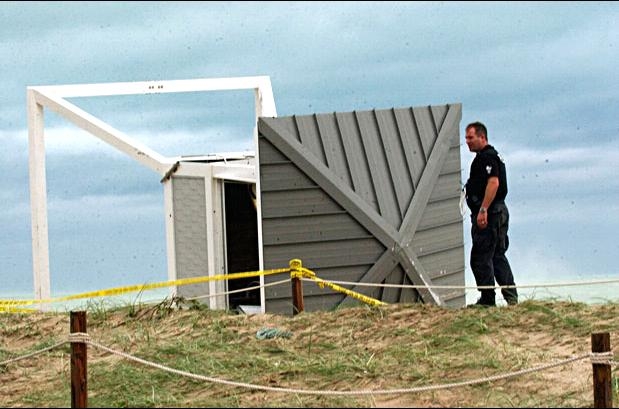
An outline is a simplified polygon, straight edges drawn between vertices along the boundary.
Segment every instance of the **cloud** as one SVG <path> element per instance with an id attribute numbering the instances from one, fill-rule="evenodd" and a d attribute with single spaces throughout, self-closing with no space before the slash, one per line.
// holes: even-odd
<path id="1" fill-rule="evenodd" d="M 619 140 L 610 143 L 593 145 L 588 147 L 563 147 L 556 149 L 551 149 L 542 147 L 537 149 L 522 148 L 511 151 L 509 144 L 504 151 L 509 170 L 509 177 L 521 189 L 525 189 L 526 194 L 531 198 L 535 198 L 535 189 L 539 194 L 548 192 L 539 192 L 539 187 L 544 187 L 560 197 L 568 197 L 575 194 L 578 199 L 598 192 L 605 195 L 610 191 L 619 191 L 619 181 L 616 176 L 617 157 L 619 159 Z M 604 186 L 604 190 L 600 191 L 600 186 Z M 553 192 L 553 187 L 558 188 Z"/>
<path id="2" fill-rule="evenodd" d="M 512 217 L 510 221 L 531 227 L 545 223 L 576 223 L 580 225 L 594 224 L 600 226 L 600 233 L 604 234 L 613 226 L 619 226 L 619 204 L 616 199 L 615 192 L 619 191 L 619 178 L 616 177 L 619 154 L 619 138 L 609 142 L 580 147 L 561 146 L 554 148 L 541 146 L 527 147 L 510 142 L 498 142 L 497 148 L 505 159 L 507 168 L 509 193 L 507 199 Z M 461 151 L 463 170 L 463 180 L 466 181 L 471 163 L 474 157 L 463 144 Z"/>
<path id="3" fill-rule="evenodd" d="M 523 288 L 519 291 L 523 299 L 530 298 L 559 298 L 582 302 L 601 301 L 605 299 L 616 299 L 617 284 L 612 285 L 606 284 L 586 284 L 606 278 L 616 278 L 610 270 L 604 272 L 597 269 L 588 269 L 576 264 L 568 257 L 563 256 L 547 248 L 531 247 L 524 245 L 512 252 L 510 259 L 517 284 L 523 285 L 548 284 L 544 287 Z M 570 285 L 561 286 L 563 284 L 575 284 L 582 283 L 576 286 Z"/>
<path id="4" fill-rule="evenodd" d="M 568 234 L 564 231 L 556 235 L 539 233 L 534 229 L 529 229 L 525 232 L 514 226 L 510 235 L 510 247 L 507 253 L 516 284 L 523 287 L 518 290 L 521 300 L 531 299 L 556 298 L 584 302 L 600 302 L 611 299 L 616 299 L 619 284 L 595 284 L 592 282 L 607 279 L 617 279 L 614 257 L 618 247 L 608 246 L 594 248 L 595 233 L 583 232 Z M 467 260 L 465 272 L 466 286 L 475 286 L 474 276 L 468 263 L 470 252 L 470 238 L 465 236 L 465 255 Z M 467 303 L 474 303 L 479 296 L 479 291 L 472 289 L 466 291 Z M 561 233 L 572 241 L 572 248 L 568 248 L 559 241 Z M 544 225 L 538 225 L 538 229 L 556 230 Z M 597 259 L 595 263 L 587 262 L 593 258 Z M 497 300 L 501 301 L 501 295 L 497 293 Z M 543 284 L 546 286 L 532 287 L 537 284 Z M 578 243 L 590 243 L 585 246 Z M 567 286 L 561 284 L 571 284 Z"/>
<path id="5" fill-rule="evenodd" d="M 388 2 L 282 2 L 92 3 L 5 3 L 0 10 L 0 85 L 4 91 L 0 111 L 0 169 L 4 175 L 0 197 L 6 205 L 0 219 L 10 238 L 2 242 L 1 254 L 21 253 L 11 258 L 13 272 L 29 270 L 29 208 L 28 151 L 25 92 L 27 86 L 86 83 L 270 75 L 279 116 L 285 115 L 463 102 L 463 125 L 478 119 L 488 124 L 492 141 L 507 159 L 510 182 L 509 202 L 514 232 L 513 252 L 518 270 L 579 271 L 609 269 L 608 255 L 619 251 L 610 245 L 618 228 L 616 160 L 619 156 L 617 119 L 619 85 L 614 70 L 619 65 L 617 21 L 619 10 L 611 3 L 508 3 L 490 7 L 486 3 Z M 87 133 L 46 111 L 47 169 L 54 270 L 68 274 L 61 285 L 78 282 L 83 271 L 95 270 L 103 282 L 110 271 L 143 266 L 151 273 L 165 267 L 161 213 L 162 195 L 159 176 Z M 226 93 L 71 99 L 75 104 L 156 151 L 169 156 L 244 150 L 253 147 L 253 93 Z M 103 229 L 86 244 L 81 238 L 91 228 Z M 465 147 L 462 154 L 465 173 L 472 157 Z M 106 255 L 96 255 L 94 250 L 107 246 Z M 540 251 L 552 243 L 552 252 Z"/>
<path id="6" fill-rule="evenodd" d="M 582 7 L 531 5 L 508 5 L 491 9 L 484 4 L 452 5 L 448 7 L 437 3 L 291 3 L 283 7 L 278 2 L 255 3 L 186 3 L 181 7 L 158 3 L 135 7 L 114 3 L 95 7 L 83 4 L 67 7 L 13 7 L 10 11 L 18 16 L 6 27 L 12 27 L 10 39 L 0 45 L 2 55 L 15 57 L 5 59 L 6 68 L 16 74 L 7 78 L 29 85 L 246 75 L 271 74 L 276 90 L 276 99 L 283 97 L 282 112 L 294 112 L 310 104 L 320 110 L 362 109 L 378 103 L 383 106 L 404 105 L 411 98 L 419 103 L 442 101 L 474 103 L 491 97 L 495 105 L 504 103 L 516 94 L 539 94 L 539 85 L 565 84 L 565 69 L 577 80 L 569 80 L 570 87 L 581 85 L 581 89 L 596 88 L 596 79 L 607 78 L 617 57 L 609 43 L 613 37 L 613 8 L 602 5 Z M 15 30 L 21 20 L 29 22 L 29 31 Z M 538 56 L 554 56 L 562 57 L 539 64 Z M 123 73 L 123 77 L 109 79 L 109 72 Z M 28 69 L 13 70 L 21 62 L 28 65 Z M 590 25 L 579 24 L 584 18 L 595 23 Z M 546 12 L 562 18 L 548 20 Z M 484 30 L 478 23 L 481 15 L 484 19 Z"/>
<path id="7" fill-rule="evenodd" d="M 49 214 L 56 220 L 73 224 L 77 223 L 86 227 L 86 235 L 89 227 L 98 226 L 103 229 L 110 223 L 119 224 L 137 224 L 137 220 L 148 221 L 154 219 L 161 218 L 161 225 L 164 221 L 163 200 L 163 194 L 139 194 L 107 195 L 84 195 L 76 199 L 57 199 L 49 202 L 48 209 Z"/>
<path id="8" fill-rule="evenodd" d="M 236 151 L 254 150 L 253 128 L 249 126 L 213 126 L 192 130 L 174 129 L 140 130 L 132 132 L 123 132 L 129 139 L 152 149 L 156 152 L 169 157 Z M 74 160 L 80 157 L 86 157 L 90 160 L 92 156 L 103 157 L 107 160 L 116 159 L 126 156 L 121 151 L 82 129 L 70 125 L 45 129 L 45 147 L 46 153 L 50 158 L 63 156 L 68 160 Z M 6 152 L 11 153 L 2 160 L 14 164 L 21 163 L 27 167 L 27 153 L 28 141 L 27 130 L 5 132 L 1 133 L 8 146 Z"/>

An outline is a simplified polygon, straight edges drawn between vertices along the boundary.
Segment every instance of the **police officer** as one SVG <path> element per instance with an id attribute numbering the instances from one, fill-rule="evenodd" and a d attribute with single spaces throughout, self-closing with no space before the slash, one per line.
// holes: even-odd
<path id="1" fill-rule="evenodd" d="M 508 191 L 507 185 L 505 164 L 495 148 L 488 143 L 486 126 L 480 122 L 474 122 L 466 126 L 466 143 L 470 151 L 477 153 L 471 165 L 469 178 L 465 186 L 467 204 L 471 211 L 472 231 L 472 246 L 470 262 L 477 286 L 495 286 L 495 281 L 501 286 L 515 286 L 513 275 L 505 253 L 509 247 L 508 232 L 509 213 L 504 201 Z M 480 289 L 481 296 L 475 305 L 482 306 L 495 306 L 495 289 Z M 513 288 L 501 288 L 502 295 L 509 305 L 517 304 L 518 300 L 517 289 Z"/>

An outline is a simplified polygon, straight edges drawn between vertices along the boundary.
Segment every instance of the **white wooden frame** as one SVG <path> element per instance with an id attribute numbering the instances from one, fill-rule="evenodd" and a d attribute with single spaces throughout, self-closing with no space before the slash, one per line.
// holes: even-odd
<path id="1" fill-rule="evenodd" d="M 28 135 L 29 139 L 29 164 L 31 207 L 34 288 L 34 299 L 50 298 L 50 274 L 46 182 L 44 130 L 44 108 L 48 108 L 117 149 L 163 176 L 176 164 L 178 158 L 165 157 L 144 145 L 130 138 L 103 121 L 86 112 L 69 102 L 64 98 L 192 92 L 253 89 L 255 97 L 255 125 L 254 129 L 255 155 L 255 175 L 258 175 L 257 122 L 259 116 L 277 117 L 270 79 L 267 75 L 266 76 L 242 77 L 156 81 L 84 84 L 49 86 L 27 86 Z M 260 269 L 263 268 L 260 183 L 259 177 L 255 177 L 258 213 L 258 232 Z M 165 204 L 167 214 L 171 205 L 166 199 Z M 261 303 L 264 309 L 264 292 L 262 292 Z M 171 233 L 166 224 L 167 236 Z M 241 173 L 247 175 L 246 170 Z"/>

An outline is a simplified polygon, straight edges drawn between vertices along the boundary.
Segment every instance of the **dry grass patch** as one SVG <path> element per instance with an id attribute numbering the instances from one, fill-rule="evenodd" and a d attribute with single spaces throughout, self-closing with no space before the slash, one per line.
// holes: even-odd
<path id="1" fill-rule="evenodd" d="M 611 332 L 611 347 L 619 343 L 619 304 L 593 305 L 564 302 L 527 301 L 517 306 L 486 309 L 449 309 L 419 304 L 399 304 L 375 309 L 362 306 L 301 314 L 294 317 L 268 314 L 246 316 L 183 305 L 167 300 L 161 304 L 89 311 L 88 331 L 94 341 L 114 349 L 181 370 L 210 377 L 267 386 L 316 390 L 390 390 L 465 381 L 514 371 L 589 353 L 591 332 Z M 489 407 L 592 407 L 591 364 L 586 360 L 504 380 L 429 392 L 352 396 L 291 394 L 256 390 L 194 380 L 135 363 L 89 346 L 88 374 L 89 405 L 99 407 Z M 69 345 L 48 353 L 0 367 L 0 407 L 70 407 Z M 26 315 L 0 314 L 0 361 L 65 340 L 69 331 L 69 313 L 37 313 Z M 290 338 L 258 339 L 255 333 L 266 326 L 293 333 Z M 614 400 L 618 403 L 615 376 Z"/>

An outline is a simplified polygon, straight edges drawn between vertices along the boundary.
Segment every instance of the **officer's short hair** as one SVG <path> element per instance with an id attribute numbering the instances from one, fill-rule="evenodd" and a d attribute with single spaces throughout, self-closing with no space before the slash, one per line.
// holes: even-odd
<path id="1" fill-rule="evenodd" d="M 471 127 L 475 129 L 477 135 L 480 135 L 487 139 L 488 139 L 487 134 L 487 130 L 486 126 L 482 123 L 478 121 L 477 121 L 467 125 L 466 130 L 467 130 Z"/>

